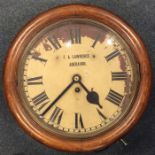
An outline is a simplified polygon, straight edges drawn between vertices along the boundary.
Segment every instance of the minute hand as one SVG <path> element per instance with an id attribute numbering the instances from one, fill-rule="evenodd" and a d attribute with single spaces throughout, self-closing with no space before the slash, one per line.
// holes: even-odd
<path id="1" fill-rule="evenodd" d="M 55 105 L 58 100 L 65 94 L 74 83 L 74 81 L 72 81 L 62 92 L 58 95 L 56 99 L 52 102 L 51 103 L 41 115 L 42 116 L 46 114 L 51 108 L 54 104 Z"/>

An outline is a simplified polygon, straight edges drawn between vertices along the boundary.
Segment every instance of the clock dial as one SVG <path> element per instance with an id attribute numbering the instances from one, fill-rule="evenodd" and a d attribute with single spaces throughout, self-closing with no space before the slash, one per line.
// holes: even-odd
<path id="1" fill-rule="evenodd" d="M 90 137 L 106 131 L 116 125 L 129 111 L 138 87 L 139 76 L 138 65 L 129 47 L 118 34 L 105 25 L 90 20 L 74 19 L 69 19 L 49 26 L 42 30 L 34 37 L 25 50 L 20 62 L 18 69 L 18 80 L 19 84 L 18 89 L 24 106 L 35 121 L 44 128 L 49 131 L 66 137 L 81 138 Z"/>

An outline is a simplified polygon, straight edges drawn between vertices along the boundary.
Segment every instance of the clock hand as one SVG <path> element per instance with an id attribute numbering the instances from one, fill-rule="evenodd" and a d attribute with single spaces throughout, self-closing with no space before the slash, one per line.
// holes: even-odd
<path id="1" fill-rule="evenodd" d="M 75 74 L 72 79 L 72 82 L 60 93 L 57 97 L 46 109 L 41 115 L 43 118 L 43 114 L 44 115 L 50 110 L 53 105 L 55 105 L 58 100 L 65 94 L 74 83 L 76 83 L 81 80 L 81 77 L 77 74 Z"/>
<path id="2" fill-rule="evenodd" d="M 90 103 L 95 104 L 97 104 L 101 109 L 102 107 L 99 102 L 99 96 L 97 92 L 93 91 L 93 88 L 87 95 L 87 99 Z"/>
<path id="3" fill-rule="evenodd" d="M 93 91 L 93 90 L 92 88 L 90 92 L 86 87 L 81 81 L 80 79 L 79 82 L 79 83 L 82 87 L 87 93 L 87 100 L 89 103 L 96 104 L 101 108 L 102 108 L 102 107 L 99 102 L 99 96 L 97 92 Z"/>
<path id="4" fill-rule="evenodd" d="M 51 103 L 41 115 L 42 116 L 46 114 L 51 108 L 54 104 L 55 105 L 58 100 L 65 94 L 74 83 L 74 81 L 72 81 L 63 91 L 59 94 L 53 102 L 51 102 Z"/>
<path id="5" fill-rule="evenodd" d="M 88 95 L 90 91 L 88 90 L 84 84 L 80 81 L 78 82 L 86 92 Z"/>

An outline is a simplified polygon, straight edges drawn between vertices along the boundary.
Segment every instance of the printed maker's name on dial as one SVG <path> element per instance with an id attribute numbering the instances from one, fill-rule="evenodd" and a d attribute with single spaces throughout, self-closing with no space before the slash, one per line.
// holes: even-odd
<path id="1" fill-rule="evenodd" d="M 78 66 L 83 66 L 88 65 L 85 63 L 87 62 L 83 60 L 86 59 L 84 60 L 88 59 L 86 60 L 91 59 L 93 58 L 93 60 L 96 56 L 93 54 L 78 54 L 70 55 L 66 54 L 68 55 L 63 55 L 63 59 L 70 60 L 74 60 L 72 59 L 76 60 L 75 59 L 79 61 L 73 61 L 69 62 L 69 66 L 73 67 Z M 82 61 L 79 60 L 82 59 Z"/>

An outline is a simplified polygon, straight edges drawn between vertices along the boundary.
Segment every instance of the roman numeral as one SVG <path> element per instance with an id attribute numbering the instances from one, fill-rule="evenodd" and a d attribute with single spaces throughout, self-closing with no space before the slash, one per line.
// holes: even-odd
<path id="1" fill-rule="evenodd" d="M 61 47 L 61 45 L 58 40 L 55 36 L 52 37 L 47 39 L 49 40 L 49 41 L 55 49 L 56 50 L 60 49 Z"/>
<path id="2" fill-rule="evenodd" d="M 95 48 L 96 45 L 100 38 L 100 35 L 97 35 L 91 47 Z"/>
<path id="3" fill-rule="evenodd" d="M 106 56 L 105 58 L 107 62 L 119 55 L 120 55 L 120 52 L 117 50 L 113 52 Z"/>
<path id="4" fill-rule="evenodd" d="M 38 112 L 39 111 L 45 107 L 49 101 L 45 102 L 41 105 L 42 106 L 37 107 Z"/>
<path id="5" fill-rule="evenodd" d="M 99 115 L 102 119 L 107 119 L 107 117 L 98 109 L 96 109 Z"/>
<path id="6" fill-rule="evenodd" d="M 39 77 L 35 77 L 27 79 L 27 84 L 30 85 L 38 85 L 43 84 L 42 80 L 42 76 L 37 76 Z"/>
<path id="7" fill-rule="evenodd" d="M 42 43 L 45 50 L 45 51 L 49 51 L 52 50 L 51 44 L 50 46 L 47 42 L 47 40 L 44 40 L 46 41 L 42 41 L 44 42 Z"/>
<path id="8" fill-rule="evenodd" d="M 81 114 L 79 113 L 75 113 L 75 127 L 76 129 L 80 128 L 84 128 L 84 126 Z"/>
<path id="9" fill-rule="evenodd" d="M 61 109 L 58 107 L 56 107 L 53 112 L 50 118 L 50 121 L 53 122 L 57 123 L 59 125 L 61 122 L 62 117 L 63 113 L 62 109 Z"/>
<path id="10" fill-rule="evenodd" d="M 45 103 L 49 102 L 49 99 L 44 90 L 43 92 L 42 92 L 34 97 L 35 98 L 32 98 L 33 103 L 36 105 L 40 104 L 44 102 L 44 103 L 47 102 Z"/>
<path id="11" fill-rule="evenodd" d="M 70 33 L 71 43 L 74 44 L 81 44 L 81 34 L 80 29 L 76 29 L 72 30 L 71 28 Z"/>
<path id="12" fill-rule="evenodd" d="M 45 43 L 43 43 L 43 48 L 44 46 L 45 51 L 49 51 L 52 50 L 51 46 L 49 44 Z"/>
<path id="13" fill-rule="evenodd" d="M 128 76 L 127 72 L 112 72 L 112 80 L 126 80 Z"/>
<path id="14" fill-rule="evenodd" d="M 39 61 L 46 63 L 47 61 L 47 59 L 41 58 L 38 56 L 36 56 L 32 54 L 32 58 Z"/>
<path id="15" fill-rule="evenodd" d="M 115 91 L 114 90 L 110 90 L 109 93 L 106 98 L 107 100 L 117 105 L 118 105 L 122 102 L 123 98 L 123 96 Z"/>
<path id="16" fill-rule="evenodd" d="M 40 57 L 41 55 L 42 54 L 35 49 L 33 49 L 30 53 L 30 55 L 33 57 L 31 58 L 39 61 L 44 63 L 48 62 L 46 61 L 48 60 Z"/>

